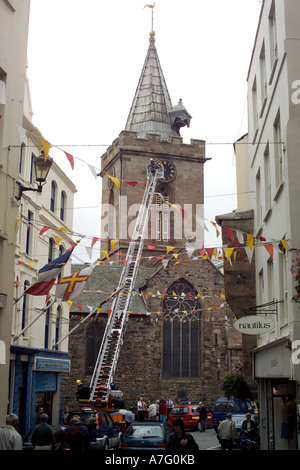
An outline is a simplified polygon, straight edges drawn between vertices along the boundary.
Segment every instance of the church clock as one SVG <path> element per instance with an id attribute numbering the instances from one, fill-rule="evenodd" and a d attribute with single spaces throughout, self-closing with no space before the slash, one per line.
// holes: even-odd
<path id="1" fill-rule="evenodd" d="M 163 165 L 164 169 L 164 179 L 161 181 L 166 182 L 170 182 L 174 180 L 176 176 L 176 168 L 174 164 L 170 161 L 166 160 L 159 160 L 155 162 L 157 163 L 155 164 Z"/>

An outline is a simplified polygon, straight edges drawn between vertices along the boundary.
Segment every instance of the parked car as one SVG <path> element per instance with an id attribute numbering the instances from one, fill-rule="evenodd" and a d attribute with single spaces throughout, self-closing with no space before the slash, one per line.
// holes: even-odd
<path id="1" fill-rule="evenodd" d="M 168 443 L 169 435 L 173 432 L 173 428 L 167 423 L 151 421 L 145 421 L 143 422 L 133 422 L 128 428 L 122 438 L 120 450 L 126 451 L 127 450 L 137 450 L 164 451 Z"/>
<path id="2" fill-rule="evenodd" d="M 194 403 L 183 403 L 179 405 L 175 405 L 169 415 L 168 421 L 171 426 L 174 418 L 182 418 L 184 422 L 185 428 L 189 428 L 198 429 L 199 416 L 198 407 L 198 401 Z M 205 428 L 212 427 L 212 412 L 207 406 L 207 418 L 205 422 Z"/>
<path id="3" fill-rule="evenodd" d="M 237 400 L 233 398 L 227 399 L 229 398 L 221 397 L 217 399 L 217 400 L 213 408 L 213 426 L 216 432 L 220 422 L 226 419 L 227 413 L 238 414 L 246 415 L 246 413 L 255 414 L 255 408 L 253 404 L 250 400 Z"/>
<path id="4" fill-rule="evenodd" d="M 235 424 L 236 428 L 236 437 L 234 441 L 234 445 L 239 447 L 243 434 L 242 425 L 245 420 L 246 419 L 245 414 L 232 414 L 232 420 Z M 251 418 L 259 427 L 259 419 L 256 413 Z M 259 434 L 259 430 L 258 433 L 256 434 Z"/>
<path id="5" fill-rule="evenodd" d="M 90 443 L 93 450 L 107 450 L 111 448 L 118 449 L 120 445 L 122 433 L 119 426 L 113 420 L 109 413 L 105 412 L 100 412 L 90 409 L 85 409 L 83 410 L 70 412 L 67 417 L 64 424 L 68 425 L 72 417 L 79 416 L 83 426 L 85 426 L 88 430 L 90 438 Z"/>

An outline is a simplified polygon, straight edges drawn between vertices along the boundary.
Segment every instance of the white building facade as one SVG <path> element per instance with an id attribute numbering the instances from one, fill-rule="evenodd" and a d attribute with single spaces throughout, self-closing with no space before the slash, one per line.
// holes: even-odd
<path id="1" fill-rule="evenodd" d="M 54 161 L 41 193 L 34 191 L 25 191 L 20 195 L 20 184 L 27 188 L 36 188 L 33 159 L 41 154 L 43 134 L 33 125 L 29 85 L 26 73 L 27 61 L 27 42 L 30 1 L 0 0 L 0 208 L 0 406 L 0 427 L 5 423 L 5 415 L 12 412 L 19 416 L 19 430 L 22 436 L 35 425 L 38 411 L 43 408 L 49 415 L 51 425 L 61 423 L 61 375 L 70 369 L 67 338 L 61 341 L 67 335 L 69 327 L 69 305 L 65 302 L 58 304 L 55 300 L 55 286 L 48 297 L 44 296 L 23 295 L 26 288 L 35 283 L 39 269 L 71 248 L 74 242 L 72 236 L 74 196 L 77 189 Z M 71 260 L 64 267 L 61 277 L 71 274 Z"/>
<path id="2" fill-rule="evenodd" d="M 299 221 L 300 173 L 300 91 L 300 4 L 298 0 L 264 0 L 262 7 L 248 74 L 248 135 L 249 207 L 255 211 L 255 224 L 254 235 L 262 246 L 255 248 L 256 278 L 256 296 L 257 306 L 264 306 L 258 310 L 267 314 L 275 323 L 275 328 L 270 333 L 258 336 L 257 347 L 253 352 L 254 362 L 254 374 L 259 386 L 261 440 L 263 449 L 288 450 L 300 448 L 297 419 L 300 405 L 300 365 L 297 360 L 297 342 L 300 338 L 300 313 L 298 304 L 291 300 L 296 293 L 295 282 L 291 269 L 296 257 L 296 250 L 300 248 L 300 225 Z"/>
<path id="3" fill-rule="evenodd" d="M 0 0 L 0 7 L 0 202 L 0 292 L 1 296 L 0 309 L 0 418 L 1 427 L 5 422 L 5 417 L 8 411 L 8 388 L 10 364 L 9 360 L 12 319 L 12 307 L 14 295 L 16 231 L 16 221 L 18 214 L 18 207 L 14 202 L 13 198 L 17 193 L 17 182 L 19 178 L 19 143 L 15 124 L 22 126 L 23 116 L 26 67 L 27 55 L 27 44 L 30 1 Z"/>

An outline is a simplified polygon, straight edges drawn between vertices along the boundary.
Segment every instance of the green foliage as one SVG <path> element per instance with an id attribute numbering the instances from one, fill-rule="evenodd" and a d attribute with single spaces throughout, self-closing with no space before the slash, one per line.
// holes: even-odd
<path id="1" fill-rule="evenodd" d="M 241 400 L 252 399 L 252 394 L 249 387 L 243 379 L 243 375 L 238 373 L 236 374 L 227 374 L 223 377 L 222 388 L 227 398 L 233 397 Z"/>
<path id="2" fill-rule="evenodd" d="M 292 265 L 290 270 L 293 275 L 295 275 L 295 276 L 296 286 L 295 284 L 296 294 L 292 297 L 292 301 L 297 302 L 295 303 L 300 303 L 300 255 L 300 250 L 296 250 L 296 254 L 297 254 L 295 261 L 295 264 Z"/>

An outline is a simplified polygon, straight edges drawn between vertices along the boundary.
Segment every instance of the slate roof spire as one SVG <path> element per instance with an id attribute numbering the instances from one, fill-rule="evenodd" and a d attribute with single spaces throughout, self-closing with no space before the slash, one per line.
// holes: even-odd
<path id="1" fill-rule="evenodd" d="M 147 134 L 157 134 L 161 136 L 161 140 L 168 140 L 170 136 L 179 135 L 180 126 L 189 125 L 191 117 L 182 104 L 181 99 L 178 105 L 173 108 L 155 45 L 155 32 L 150 31 L 149 46 L 144 64 L 133 101 L 126 124 L 125 130 L 130 131 L 137 132 L 139 138 L 145 138 Z"/>

